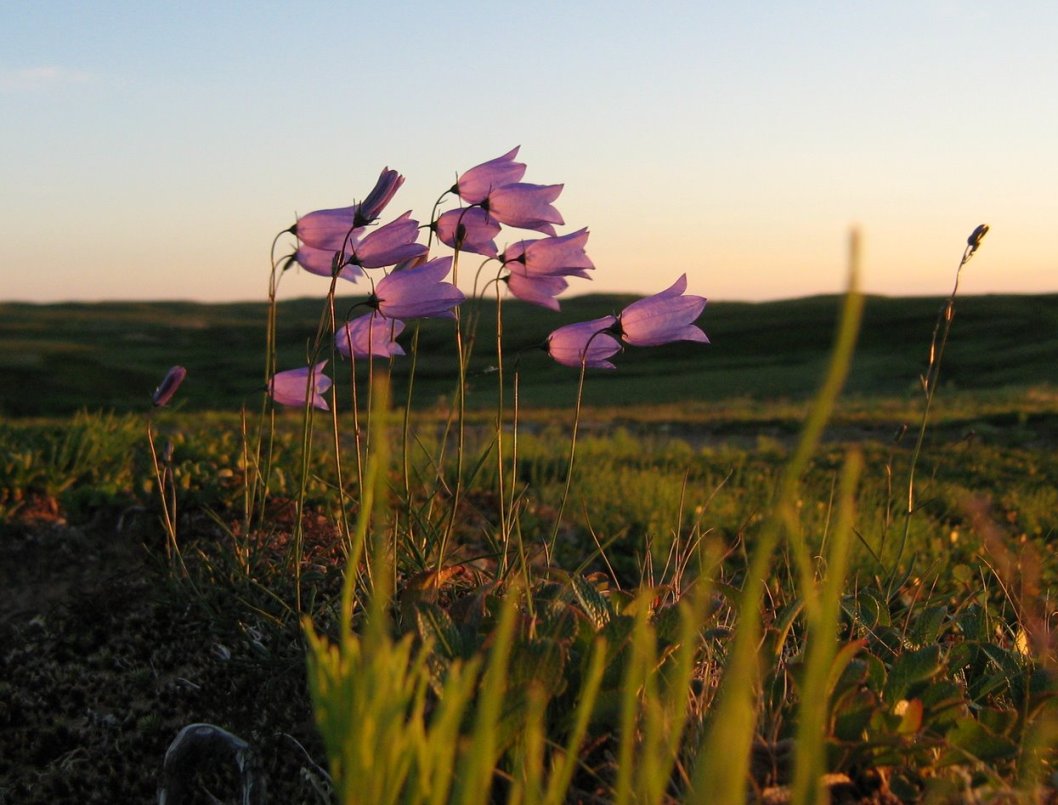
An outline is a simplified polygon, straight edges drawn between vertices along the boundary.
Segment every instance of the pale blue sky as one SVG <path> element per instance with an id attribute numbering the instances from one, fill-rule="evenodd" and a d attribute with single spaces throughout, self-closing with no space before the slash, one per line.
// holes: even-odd
<path id="1" fill-rule="evenodd" d="M 520 144 L 529 182 L 566 183 L 558 205 L 570 230 L 589 225 L 595 282 L 571 280 L 571 291 L 657 292 L 686 271 L 691 292 L 717 299 L 768 299 L 842 290 L 846 231 L 855 222 L 864 233 L 866 290 L 893 295 L 948 293 L 966 235 L 981 221 L 993 229 L 962 281 L 965 293 L 1058 291 L 1058 4 L 1045 0 L 1006 4 L 949 1 L 776 3 L 662 2 L 409 3 L 65 2 L 0 2 L 0 238 L 0 300 L 262 299 L 266 284 L 272 236 L 312 209 L 346 205 L 366 194 L 383 165 L 408 177 L 385 219 L 412 208 L 421 219 L 458 172 Z M 322 294 L 326 280 L 302 273 L 283 280 L 284 296 Z"/>

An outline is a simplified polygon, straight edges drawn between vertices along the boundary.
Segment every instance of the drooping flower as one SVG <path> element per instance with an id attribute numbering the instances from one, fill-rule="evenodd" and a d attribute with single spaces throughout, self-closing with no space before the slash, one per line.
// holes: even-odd
<path id="1" fill-rule="evenodd" d="M 518 182 L 525 175 L 526 165 L 514 161 L 520 146 L 501 156 L 478 165 L 464 172 L 450 191 L 457 193 L 464 202 L 470 205 L 481 203 L 494 188 Z"/>
<path id="2" fill-rule="evenodd" d="M 187 370 L 183 366 L 175 365 L 169 369 L 161 384 L 156 388 L 152 396 L 153 405 L 159 407 L 167 405 L 187 375 Z"/>
<path id="3" fill-rule="evenodd" d="M 311 273 L 332 278 L 336 259 L 343 260 L 338 276 L 351 282 L 355 281 L 364 274 L 359 267 L 349 263 L 348 255 L 331 249 L 318 249 L 304 245 L 300 245 L 291 258 L 305 270 Z"/>
<path id="4" fill-rule="evenodd" d="M 382 171 L 374 187 L 358 206 L 354 215 L 353 228 L 365 226 L 375 221 L 403 183 L 405 178 L 395 170 L 390 170 L 387 165 Z"/>
<path id="5" fill-rule="evenodd" d="M 501 227 L 487 212 L 479 207 L 467 207 L 450 210 L 440 215 L 433 225 L 433 229 L 441 241 L 450 247 L 458 250 L 495 258 L 499 253 L 494 238 L 499 234 Z"/>
<path id="6" fill-rule="evenodd" d="M 312 406 L 324 410 L 329 410 L 329 405 L 322 395 L 332 386 L 332 380 L 321 372 L 328 361 L 323 361 L 313 366 L 278 372 L 271 378 L 269 385 L 269 393 L 275 402 L 283 405 L 303 407 L 307 399 Z"/>
<path id="7" fill-rule="evenodd" d="M 576 276 L 588 278 L 587 270 L 594 269 L 594 265 L 585 252 L 584 247 L 589 235 L 587 227 L 575 232 L 561 236 L 519 241 L 508 246 L 499 259 L 513 271 L 520 267 L 523 273 L 532 276 Z"/>
<path id="8" fill-rule="evenodd" d="M 556 362 L 579 369 L 583 363 L 586 367 L 612 369 L 617 368 L 608 359 L 621 350 L 620 342 L 613 336 L 612 329 L 616 323 L 616 318 L 611 315 L 594 320 L 566 325 L 557 329 L 550 334 L 547 341 L 547 351 Z"/>
<path id="9" fill-rule="evenodd" d="M 677 341 L 709 342 L 705 333 L 693 323 L 701 313 L 707 303 L 704 297 L 684 294 L 687 283 L 685 273 L 669 288 L 657 294 L 634 302 L 626 307 L 618 316 L 618 330 L 623 341 L 634 346 L 655 346 Z"/>
<path id="10" fill-rule="evenodd" d="M 514 227 L 539 231 L 549 235 L 555 235 L 554 224 L 563 224 L 564 220 L 561 215 L 551 203 L 557 199 L 563 188 L 563 184 L 549 185 L 539 185 L 524 183 L 514 183 L 493 188 L 481 205 L 492 217 L 501 223 Z"/>
<path id="11" fill-rule="evenodd" d="M 349 246 L 349 263 L 367 268 L 376 268 L 391 265 L 427 254 L 428 249 L 425 245 L 416 242 L 419 230 L 418 221 L 410 217 L 410 210 L 396 219 L 370 232 L 361 238 L 355 238 Z"/>
<path id="12" fill-rule="evenodd" d="M 313 211 L 299 218 L 296 224 L 287 230 L 295 235 L 301 244 L 320 249 L 330 249 L 333 253 L 342 250 L 350 235 L 376 220 L 405 179 L 397 172 L 386 167 L 381 173 L 375 185 L 363 202 L 346 207 Z"/>
<path id="13" fill-rule="evenodd" d="M 397 319 L 383 317 L 374 310 L 370 313 L 359 317 L 348 322 L 340 328 L 335 337 L 336 348 L 347 359 L 352 355 L 357 358 L 365 358 L 372 355 L 382 357 L 404 356 L 405 352 L 395 339 L 404 329 L 404 323 Z"/>
<path id="14" fill-rule="evenodd" d="M 394 271 L 379 281 L 368 303 L 387 318 L 453 317 L 452 309 L 464 301 L 465 297 L 453 284 L 443 281 L 451 269 L 452 257 L 441 257 L 428 261 L 420 266 Z"/>
<path id="15" fill-rule="evenodd" d="M 300 217 L 295 225 L 289 229 L 298 239 L 301 245 L 324 250 L 329 250 L 332 254 L 342 250 L 347 244 L 355 229 L 354 225 L 358 204 L 347 207 L 317 210 Z"/>
<path id="16" fill-rule="evenodd" d="M 502 279 L 507 285 L 512 295 L 523 301 L 542 306 L 557 311 L 560 307 L 556 297 L 568 287 L 568 283 L 563 277 L 543 275 L 535 276 L 517 271 L 513 271 Z"/>

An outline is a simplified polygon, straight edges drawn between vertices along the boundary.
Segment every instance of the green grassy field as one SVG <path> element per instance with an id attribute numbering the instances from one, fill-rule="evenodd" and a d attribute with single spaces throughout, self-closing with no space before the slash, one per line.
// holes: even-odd
<path id="1" fill-rule="evenodd" d="M 144 768 L 131 799 L 151 796 L 158 762 L 179 725 L 205 720 L 252 740 L 278 801 L 325 802 L 328 784 L 341 802 L 784 801 L 1039 801 L 1055 795 L 1058 760 L 1058 662 L 1052 630 L 1058 573 L 1051 546 L 1058 529 L 1058 296 L 961 298 L 921 449 L 914 444 L 925 402 L 919 384 L 941 300 L 869 298 L 843 397 L 817 396 L 834 340 L 840 299 L 709 306 L 702 322 L 713 343 L 621 354 L 618 371 L 589 373 L 572 472 L 569 454 L 577 374 L 532 351 L 520 358 L 520 420 L 497 447 L 489 346 L 483 337 L 469 369 L 471 394 L 461 461 L 450 418 L 455 363 L 449 321 L 422 330 L 414 409 L 405 432 L 400 410 L 404 361 L 395 363 L 395 413 L 372 415 L 370 460 L 358 473 L 352 413 L 339 416 L 341 485 L 330 418 L 320 413 L 308 438 L 298 410 L 276 417 L 268 472 L 257 446 L 260 400 L 264 308 L 259 305 L 3 305 L 1 326 L 0 533 L 5 598 L 3 691 L 13 702 L 0 735 L 0 793 L 22 798 L 37 787 L 61 798 L 74 751 L 106 770 L 110 745 L 135 746 Z M 512 304 L 505 314 L 507 360 L 561 323 L 601 315 L 627 302 L 615 296 L 565 301 L 561 318 Z M 50 581 L 31 572 L 39 564 L 58 576 L 93 568 L 104 601 L 37 613 L 17 600 Z M 154 562 L 125 558 L 125 573 L 140 580 L 152 565 L 165 578 L 118 600 L 106 564 L 88 551 L 94 540 L 106 548 L 139 538 Z M 319 316 L 319 301 L 297 300 L 279 312 L 280 366 L 300 365 Z M 175 407 L 154 412 L 152 429 L 165 457 L 157 471 L 144 433 L 150 392 L 174 362 L 191 370 Z M 147 606 L 195 615 L 178 633 L 130 636 Z M 59 693 L 72 678 L 96 714 L 115 696 L 138 703 L 135 717 L 89 718 Z M 115 623 L 88 641 L 78 611 Z M 240 781 L 207 775 L 200 784 L 235 797 Z M 191 680 L 198 693 L 175 706 L 171 678 Z M 834 403 L 827 426 L 814 436 L 810 425 Z M 101 770 L 97 786 L 117 785 Z"/>
<path id="2" fill-rule="evenodd" d="M 32 305 L 0 303 L 0 415 L 17 416 L 68 414 L 81 410 L 137 411 L 146 408 L 150 394 L 170 364 L 183 364 L 191 373 L 177 403 L 189 410 L 237 410 L 243 404 L 256 407 L 262 385 L 266 310 L 264 304 L 123 303 Z M 769 303 L 713 303 L 700 321 L 713 342 L 710 346 L 676 345 L 650 350 L 629 349 L 619 357 L 617 372 L 591 372 L 586 394 L 589 405 L 716 402 L 740 397 L 749 400 L 804 399 L 814 393 L 833 338 L 839 298 L 814 297 Z M 1058 385 L 1058 295 L 969 297 L 960 299 L 942 382 L 949 388 L 985 391 Z M 926 362 L 930 336 L 943 300 L 928 298 L 869 298 L 847 392 L 850 396 L 912 398 Z M 538 348 L 549 332 L 564 323 L 596 317 L 622 308 L 631 298 L 615 296 L 583 296 L 565 301 L 560 315 L 514 302 L 504 307 L 505 352 L 509 363 L 519 354 L 522 399 L 525 406 L 571 406 L 575 394 L 576 372 L 556 365 Z M 452 396 L 456 364 L 451 322 L 429 321 L 423 324 L 414 405 L 425 408 Z M 315 332 L 321 310 L 321 300 L 301 299 L 280 303 L 277 338 L 281 369 L 304 365 L 307 342 Z M 482 334 L 470 366 L 469 406 L 486 408 L 494 399 L 494 379 L 483 372 L 495 363 L 495 347 L 487 333 L 493 332 L 494 305 L 485 304 L 480 308 Z M 398 397 L 410 362 L 406 358 L 393 363 L 394 381 Z M 339 300 L 339 312 L 357 300 Z"/>

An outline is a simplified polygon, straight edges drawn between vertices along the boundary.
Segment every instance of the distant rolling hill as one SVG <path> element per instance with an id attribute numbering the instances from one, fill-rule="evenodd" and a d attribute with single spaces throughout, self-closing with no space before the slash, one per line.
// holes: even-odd
<path id="1" fill-rule="evenodd" d="M 148 408 L 150 394 L 171 364 L 184 364 L 190 373 L 176 400 L 183 410 L 256 408 L 263 384 L 266 306 L 260 303 L 212 304 L 157 302 L 38 305 L 0 302 L 0 414 L 9 416 L 62 415 L 82 409 L 124 412 Z M 710 302 L 699 322 L 713 343 L 627 350 L 616 358 L 618 371 L 591 370 L 585 397 L 593 405 L 666 403 L 734 398 L 802 398 L 815 390 L 832 341 L 840 297 L 823 296 L 764 303 Z M 1058 384 L 1058 294 L 1041 295 L 996 295 L 959 298 L 941 383 L 958 388 L 979 389 Z M 867 304 L 858 350 L 848 387 L 855 394 L 897 396 L 910 393 L 926 365 L 930 340 L 943 299 L 870 297 Z M 620 310 L 633 296 L 591 295 L 563 300 L 560 314 L 515 302 L 504 305 L 505 364 L 508 372 L 518 363 L 523 406 L 566 406 L 574 401 L 578 371 L 555 365 L 539 347 L 554 327 Z M 423 322 L 415 384 L 415 404 L 427 406 L 452 393 L 457 369 L 450 321 Z M 307 344 L 316 331 L 322 307 L 320 299 L 296 299 L 280 304 L 278 336 L 281 369 L 305 365 Z M 464 315 L 481 314 L 471 367 L 469 405 L 485 406 L 495 399 L 495 304 L 483 303 L 480 308 L 464 307 Z M 396 360 L 392 374 L 399 394 L 406 379 L 410 358 Z M 337 307 L 341 316 L 357 300 L 340 298 Z M 401 339 L 407 348 L 414 327 L 410 324 Z M 337 375 L 347 396 L 347 371 Z"/>

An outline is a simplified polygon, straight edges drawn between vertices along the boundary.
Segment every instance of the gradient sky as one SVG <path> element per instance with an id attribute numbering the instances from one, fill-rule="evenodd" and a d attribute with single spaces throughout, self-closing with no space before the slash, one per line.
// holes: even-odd
<path id="1" fill-rule="evenodd" d="M 570 293 L 602 291 L 656 292 L 686 271 L 691 292 L 719 300 L 780 298 L 843 290 L 847 228 L 857 223 L 864 237 L 864 287 L 886 295 L 948 294 L 967 234 L 982 221 L 993 229 L 961 281 L 963 293 L 1058 291 L 1058 4 L 1048 1 L 1008 3 L 943 1 L 766 3 L 581 1 L 460 3 L 76 2 L 0 0 L 0 299 L 35 301 L 126 299 L 261 300 L 266 295 L 270 242 L 296 215 L 361 199 L 386 164 L 408 177 L 384 219 L 410 209 L 427 219 L 434 199 L 463 170 L 521 144 L 529 182 L 566 183 L 558 205 L 570 230 L 589 225 L 594 282 L 572 279 Z M 283 279 L 284 297 L 324 293 L 326 280 L 302 273 Z"/>

